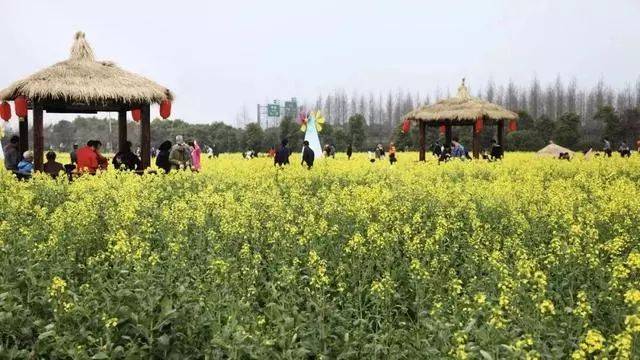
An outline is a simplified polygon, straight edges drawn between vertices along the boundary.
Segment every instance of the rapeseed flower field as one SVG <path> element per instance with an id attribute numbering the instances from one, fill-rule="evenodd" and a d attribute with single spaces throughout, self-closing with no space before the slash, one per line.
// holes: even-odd
<path id="1" fill-rule="evenodd" d="M 302 167 L 294 154 L 291 167 L 277 170 L 269 159 L 244 160 L 238 155 L 224 155 L 217 159 L 205 159 L 202 173 L 179 172 L 146 176 L 110 171 L 69 182 L 40 175 L 23 183 L 0 171 L 0 352 L 2 358 L 210 358 L 310 359 L 433 358 L 483 359 L 594 358 L 627 359 L 640 357 L 640 157 L 564 161 L 538 158 L 529 153 L 509 154 L 503 162 L 416 163 L 417 154 L 400 153 L 397 166 L 384 162 L 369 163 L 364 155 L 318 160 L 312 171 Z"/>

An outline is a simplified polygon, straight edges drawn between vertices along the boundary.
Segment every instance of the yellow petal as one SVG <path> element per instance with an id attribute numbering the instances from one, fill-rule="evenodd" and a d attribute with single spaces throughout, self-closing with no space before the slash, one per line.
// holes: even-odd
<path id="1" fill-rule="evenodd" d="M 306 132 L 307 125 L 306 124 L 302 124 L 301 128 L 299 129 L 303 132 Z"/>
<path id="2" fill-rule="evenodd" d="M 322 125 L 320 123 L 316 123 L 316 128 L 318 132 L 321 132 L 322 128 Z"/>

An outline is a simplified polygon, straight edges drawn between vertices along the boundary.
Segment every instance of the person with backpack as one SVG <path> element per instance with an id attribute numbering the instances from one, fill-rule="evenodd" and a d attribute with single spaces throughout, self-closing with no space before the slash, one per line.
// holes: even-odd
<path id="1" fill-rule="evenodd" d="M 176 138 L 176 144 L 174 144 L 170 152 L 169 156 L 169 160 L 171 164 L 172 169 L 181 170 L 189 169 L 192 161 L 191 154 L 191 148 L 186 144 L 182 135 L 178 135 Z"/>

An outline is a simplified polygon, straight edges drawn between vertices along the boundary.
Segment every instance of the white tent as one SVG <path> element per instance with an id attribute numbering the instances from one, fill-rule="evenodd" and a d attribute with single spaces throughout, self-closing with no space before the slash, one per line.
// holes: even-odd
<path id="1" fill-rule="evenodd" d="M 574 157 L 574 152 L 571 150 L 558 145 L 553 143 L 551 143 L 537 152 L 538 157 L 539 156 L 548 156 L 557 157 L 562 153 L 568 153 L 570 157 Z"/>

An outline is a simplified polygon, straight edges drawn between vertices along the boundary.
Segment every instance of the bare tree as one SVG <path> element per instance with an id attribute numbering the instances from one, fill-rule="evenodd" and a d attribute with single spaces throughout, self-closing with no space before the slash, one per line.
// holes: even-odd
<path id="1" fill-rule="evenodd" d="M 541 110 L 542 106 L 541 96 L 541 90 L 539 82 L 536 76 L 534 76 L 529 91 L 529 112 L 534 119 L 537 119 L 542 112 Z"/>
<path id="2" fill-rule="evenodd" d="M 331 95 L 328 95 L 325 102 L 324 103 L 324 113 L 327 118 L 329 123 L 333 125 L 334 124 L 336 123 L 336 118 L 334 117 L 333 106 L 333 100 Z"/>
<path id="3" fill-rule="evenodd" d="M 545 91 L 544 96 L 544 109 L 543 113 L 555 121 L 557 119 L 556 115 L 555 92 L 553 86 L 548 85 Z"/>
<path id="4" fill-rule="evenodd" d="M 495 102 L 495 85 L 492 79 L 491 78 L 488 82 L 487 87 L 485 94 L 485 96 L 486 100 L 492 103 Z"/>
<path id="5" fill-rule="evenodd" d="M 565 112 L 565 106 L 566 104 L 564 88 L 560 75 L 557 75 L 554 87 L 555 99 L 555 117 L 558 118 Z"/>
<path id="6" fill-rule="evenodd" d="M 577 81 L 575 77 L 570 81 L 567 89 L 566 100 L 566 112 L 581 113 L 583 111 L 578 109 L 577 98 Z"/>
<path id="7" fill-rule="evenodd" d="M 505 104 L 507 108 L 514 111 L 518 109 L 518 96 L 517 89 L 515 85 L 511 79 L 510 78 L 507 88 L 506 100 Z"/>
<path id="8" fill-rule="evenodd" d="M 367 120 L 370 126 L 376 123 L 376 119 L 375 119 L 377 111 L 376 110 L 375 98 L 372 92 L 369 93 L 368 107 L 368 111 L 369 117 Z"/>

